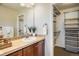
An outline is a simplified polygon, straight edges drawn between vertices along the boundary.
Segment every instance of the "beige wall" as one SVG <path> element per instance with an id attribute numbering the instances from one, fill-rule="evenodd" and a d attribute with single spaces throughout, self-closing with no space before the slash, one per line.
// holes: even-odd
<path id="1" fill-rule="evenodd" d="M 4 6 L 0 6 L 0 26 L 13 26 L 14 28 L 16 28 L 16 22 L 17 22 L 17 11 L 16 10 L 11 9 Z M 15 32 L 15 35 L 16 35 L 16 32 Z M 15 30 L 16 31 L 16 30 Z"/>

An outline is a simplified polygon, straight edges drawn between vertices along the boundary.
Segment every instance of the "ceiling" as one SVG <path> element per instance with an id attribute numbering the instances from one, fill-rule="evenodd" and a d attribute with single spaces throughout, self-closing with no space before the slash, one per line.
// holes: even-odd
<path id="1" fill-rule="evenodd" d="M 20 3 L 1 3 L 0 5 L 10 8 L 14 9 L 15 10 L 20 10 L 26 8 L 25 6 L 21 6 Z M 26 3 L 28 5 L 31 3 Z"/>
<path id="2" fill-rule="evenodd" d="M 55 6 L 60 10 L 66 9 L 79 6 L 79 3 L 56 3 Z M 0 5 L 7 6 L 5 7 L 11 8 L 16 10 L 20 10 L 25 8 L 27 7 L 23 7 L 19 4 L 21 3 L 0 3 Z M 26 3 L 28 5 L 31 3 Z"/>
<path id="3" fill-rule="evenodd" d="M 78 7 L 79 5 L 79 3 L 56 3 L 55 6 L 60 10 L 66 9 L 74 7 Z"/>

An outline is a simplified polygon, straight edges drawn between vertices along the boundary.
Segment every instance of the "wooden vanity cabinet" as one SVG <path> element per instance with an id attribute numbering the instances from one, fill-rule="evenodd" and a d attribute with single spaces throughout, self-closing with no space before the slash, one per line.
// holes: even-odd
<path id="1" fill-rule="evenodd" d="M 40 41 L 42 42 L 39 42 L 33 45 L 33 50 L 34 56 L 44 56 L 44 41 Z"/>
<path id="2" fill-rule="evenodd" d="M 23 56 L 33 56 L 33 45 L 29 46 L 23 49 Z"/>
<path id="3" fill-rule="evenodd" d="M 41 42 L 38 42 L 29 46 L 22 49 L 13 53 L 12 53 L 7 56 L 44 56 L 44 41 L 39 41 Z"/>
<path id="4" fill-rule="evenodd" d="M 8 55 L 9 56 L 22 56 L 22 50 L 21 50 L 14 52 Z"/>
<path id="5" fill-rule="evenodd" d="M 44 41 L 40 41 L 40 42 L 34 44 L 23 49 L 23 56 L 44 56 Z"/>

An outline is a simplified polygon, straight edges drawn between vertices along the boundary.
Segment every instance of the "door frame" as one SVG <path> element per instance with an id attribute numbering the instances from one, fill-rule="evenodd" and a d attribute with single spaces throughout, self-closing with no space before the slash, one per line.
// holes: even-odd
<path id="1" fill-rule="evenodd" d="M 21 15 L 20 13 L 17 17 L 17 36 L 19 36 L 19 16 L 24 15 L 23 12 Z M 24 16 L 23 18 L 23 23 L 24 21 Z M 24 23 L 23 24 L 24 26 Z M 23 30 L 24 32 L 24 29 Z"/>

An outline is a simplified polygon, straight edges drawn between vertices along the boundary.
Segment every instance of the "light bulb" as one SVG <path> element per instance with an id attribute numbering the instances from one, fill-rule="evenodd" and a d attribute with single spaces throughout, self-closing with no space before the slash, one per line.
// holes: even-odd
<path id="1" fill-rule="evenodd" d="M 25 7 L 29 8 L 34 6 L 34 3 L 25 3 L 27 4 L 24 3 L 19 4 L 23 7 Z"/>
<path id="2" fill-rule="evenodd" d="M 25 4 L 23 3 L 20 4 L 21 6 L 25 6 Z"/>

